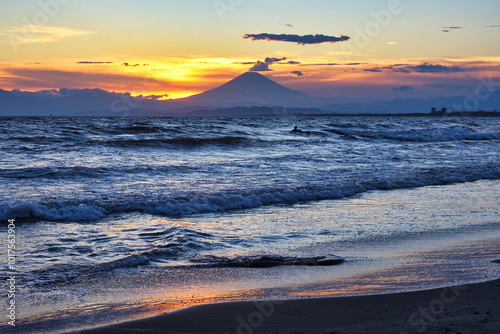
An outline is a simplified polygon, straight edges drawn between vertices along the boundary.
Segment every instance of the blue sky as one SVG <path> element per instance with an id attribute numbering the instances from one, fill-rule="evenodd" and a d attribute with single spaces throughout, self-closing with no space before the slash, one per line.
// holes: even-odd
<path id="1" fill-rule="evenodd" d="M 172 98 L 187 96 L 216 86 L 254 67 L 251 63 L 264 62 L 266 58 L 286 58 L 287 61 L 264 63 L 265 75 L 280 83 L 316 96 L 344 96 L 350 98 L 380 97 L 384 98 L 441 96 L 471 93 L 481 76 L 499 77 L 500 51 L 500 2 L 491 0 L 468 1 L 392 0 L 387 1 L 285 0 L 266 1 L 256 0 L 185 0 L 181 1 L 85 0 L 29 0 L 25 1 L 0 1 L 0 89 L 36 90 L 58 88 L 98 88 L 139 93 L 137 87 L 147 77 L 158 83 L 149 93 L 167 94 Z M 243 39 L 244 34 L 306 35 L 349 36 L 349 41 L 301 45 L 289 42 Z M 405 91 L 392 89 L 403 85 L 413 87 Z M 442 83 L 442 89 L 429 88 L 432 83 Z M 423 72 L 415 65 L 433 65 Z M 389 67 L 399 64 L 407 69 L 402 71 Z"/>

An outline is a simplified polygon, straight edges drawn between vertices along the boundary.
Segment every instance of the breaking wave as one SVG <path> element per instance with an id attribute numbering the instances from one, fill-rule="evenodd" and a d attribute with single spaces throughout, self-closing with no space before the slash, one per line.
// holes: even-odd
<path id="1" fill-rule="evenodd" d="M 172 196 L 152 198 L 148 196 L 128 198 L 116 194 L 114 198 L 64 201 L 42 202 L 29 201 L 25 202 L 5 203 L 0 206 L 0 219 L 23 218 L 31 218 L 37 220 L 64 221 L 89 221 L 101 219 L 110 214 L 132 212 L 141 212 L 171 217 L 180 217 L 194 214 L 255 208 L 268 205 L 291 204 L 307 201 L 338 199 L 347 197 L 373 190 L 388 190 L 476 181 L 482 179 L 500 179 L 500 167 L 495 164 L 465 168 L 438 168 L 420 171 L 416 173 L 408 173 L 390 178 L 377 178 L 370 180 L 338 184 L 327 184 L 319 186 L 304 186 L 293 188 L 263 188 L 250 191 L 244 190 L 206 194 L 201 193 L 176 197 Z"/>
<path id="2" fill-rule="evenodd" d="M 375 139 L 380 139 L 415 142 L 445 142 L 471 140 L 496 140 L 500 139 L 500 133 L 498 132 L 485 133 L 477 132 L 473 129 L 464 127 L 419 129 L 401 130 L 393 131 L 383 130 L 353 129 L 346 126 L 339 126 L 341 129 L 329 129 L 325 131 L 349 137 L 357 137 Z"/>
<path id="3" fill-rule="evenodd" d="M 206 138 L 198 137 L 189 137 L 159 138 L 116 138 L 112 140 L 92 140 L 79 143 L 77 145 L 94 145 L 117 146 L 121 146 L 125 147 L 130 146 L 152 146 L 165 145 L 188 146 L 215 145 L 233 145 L 246 143 L 252 141 L 249 138 L 237 136 L 223 136 L 219 137 Z"/>

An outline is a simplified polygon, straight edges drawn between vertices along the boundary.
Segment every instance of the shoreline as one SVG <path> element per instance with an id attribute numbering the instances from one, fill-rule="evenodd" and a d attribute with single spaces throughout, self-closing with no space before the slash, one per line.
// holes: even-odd
<path id="1" fill-rule="evenodd" d="M 114 333 L 141 332 L 160 333 L 165 332 L 188 333 L 238 333 L 238 316 L 245 320 L 253 312 L 255 300 L 285 300 L 286 313 L 274 323 L 274 331 L 266 331 L 266 324 L 280 314 L 281 304 L 276 303 L 276 313 L 262 319 L 264 324 L 245 330 L 242 322 L 240 332 L 247 334 L 260 333 L 315 333 L 348 332 L 350 324 L 361 319 L 365 324 L 367 315 L 376 313 L 380 307 L 386 304 L 386 296 L 403 293 L 399 304 L 386 311 L 393 316 L 382 314 L 377 318 L 385 320 L 400 319 L 395 328 L 406 325 L 408 334 L 417 332 L 414 325 L 408 324 L 411 313 L 400 311 L 408 308 L 407 301 L 415 299 L 406 293 L 411 291 L 438 290 L 448 286 L 495 280 L 500 278 L 499 256 L 500 242 L 497 219 L 493 210 L 490 217 L 482 215 L 485 225 L 476 219 L 472 225 L 464 225 L 468 220 L 454 220 L 453 228 L 439 229 L 430 234 L 426 231 L 389 237 L 361 238 L 362 242 L 318 243 L 305 249 L 297 248 L 296 252 L 301 255 L 334 254 L 347 260 L 343 265 L 331 267 L 280 266 L 266 269 L 238 268 L 209 268 L 195 271 L 185 268 L 159 269 L 112 272 L 102 275 L 80 277 L 59 287 L 68 297 L 82 290 L 85 294 L 75 303 L 54 307 L 38 303 L 50 312 L 41 312 L 25 317 L 16 329 L 23 328 L 28 333 Z M 317 213 L 357 210 L 358 215 L 369 213 L 375 227 L 378 219 L 385 219 L 387 210 L 398 208 L 401 203 L 415 203 L 411 208 L 405 207 L 403 212 L 395 217 L 404 217 L 409 209 L 413 216 L 431 207 L 432 201 L 444 204 L 451 202 L 452 211 L 459 202 L 453 194 L 471 194 L 467 199 L 476 198 L 478 194 L 488 194 L 491 184 L 487 182 L 467 186 L 437 187 L 402 192 L 398 195 L 375 192 L 377 206 L 372 205 L 370 195 L 340 202 L 321 202 L 308 207 L 300 206 L 285 214 L 293 214 L 295 220 L 302 221 L 313 213 L 328 221 L 336 221 L 336 217 L 324 216 Z M 369 302 L 370 308 L 363 311 L 360 319 L 354 319 L 358 305 L 347 309 L 330 304 L 321 304 L 321 300 L 330 299 L 335 303 L 343 298 L 349 304 L 354 298 L 379 298 Z M 207 320 L 201 329 L 182 328 L 183 322 L 190 323 L 189 317 Z M 301 322 L 311 327 L 284 327 L 292 319 L 301 316 L 304 310 L 310 313 L 304 315 Z M 349 324 L 329 330 L 324 330 L 334 319 L 351 319 Z M 231 316 L 219 319 L 216 311 L 221 302 L 230 303 L 226 310 Z M 479 200 L 484 196 L 479 196 L 472 209 L 486 212 L 487 206 L 496 204 Z M 261 220 L 257 214 L 265 214 L 272 222 L 275 215 L 284 215 L 283 210 L 274 212 L 250 212 L 257 221 Z M 384 328 L 383 333 L 391 332 L 394 328 L 368 322 L 366 332 L 373 332 L 372 328 Z M 176 326 L 172 325 L 178 315 L 192 310 L 195 315 L 179 320 Z M 294 306 L 287 303 L 302 303 L 307 300 L 311 302 L 293 315 Z M 438 297 L 430 297 L 414 307 L 417 311 Z M 205 305 L 208 313 L 199 315 L 195 305 Z M 492 303 L 478 300 L 471 303 L 486 308 Z M 448 222 L 449 212 L 439 207 L 444 222 Z M 429 200 L 417 202 L 412 199 L 421 198 L 424 193 Z M 207 331 L 213 323 L 225 326 Z M 472 211 L 465 202 L 461 211 Z M 411 322 L 418 324 L 422 317 L 418 315 Z M 139 322 L 136 327 L 128 328 L 122 326 Z M 158 320 L 156 324 L 148 322 L 163 317 L 169 321 Z M 438 331 L 447 333 L 470 332 L 458 329 L 454 332 Z M 322 322 L 325 327 L 317 328 L 315 324 Z M 368 220 L 363 216 L 355 216 L 361 221 Z M 485 320 L 472 318 L 470 323 Z M 235 304 L 240 312 L 233 314 Z M 433 223 L 442 221 L 433 218 Z M 240 305 L 246 301 L 246 308 Z M 422 223 L 430 222 L 422 218 Z M 360 329 L 351 332 L 364 332 Z M 233 220 L 231 215 L 226 220 Z"/>
<path id="2" fill-rule="evenodd" d="M 247 334 L 256 333 L 379 333 L 496 333 L 500 327 L 500 315 L 497 311 L 500 307 L 500 278 L 492 281 L 425 290 L 399 293 L 343 297 L 331 297 L 277 301 L 253 301 L 230 302 L 199 305 L 153 317 L 116 324 L 98 328 L 69 332 L 73 334 L 108 334 L 144 332 L 149 333 L 243 333 Z"/>

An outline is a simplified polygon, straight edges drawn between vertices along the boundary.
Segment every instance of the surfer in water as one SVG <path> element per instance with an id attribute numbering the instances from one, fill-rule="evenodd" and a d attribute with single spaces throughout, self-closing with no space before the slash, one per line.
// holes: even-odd
<path id="1" fill-rule="evenodd" d="M 291 132 L 296 133 L 303 133 L 310 134 L 310 132 L 309 131 L 305 132 L 300 129 L 298 129 L 298 126 L 295 126 L 293 130 L 291 130 Z"/>

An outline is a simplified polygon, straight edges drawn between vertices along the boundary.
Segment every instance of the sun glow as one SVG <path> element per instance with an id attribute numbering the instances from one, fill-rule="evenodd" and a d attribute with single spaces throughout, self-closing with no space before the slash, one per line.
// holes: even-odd
<path id="1" fill-rule="evenodd" d="M 354 92 L 356 85 L 366 87 L 370 85 L 376 89 L 381 89 L 385 84 L 389 93 L 393 91 L 393 87 L 404 85 L 415 86 L 439 82 L 443 84 L 452 80 L 459 80 L 470 83 L 474 77 L 487 77 L 499 72 L 500 57 L 460 57 L 441 59 L 414 58 L 410 59 L 368 59 L 364 62 L 349 63 L 333 52 L 326 52 L 331 56 L 305 57 L 295 53 L 293 57 L 281 57 L 282 53 L 276 53 L 271 57 L 267 57 L 263 54 L 253 58 L 241 56 L 233 57 L 222 57 L 214 55 L 200 55 L 180 58 L 174 57 L 161 58 L 157 57 L 149 57 L 143 58 L 118 55 L 104 57 L 93 60 L 78 58 L 63 61 L 56 59 L 48 59 L 43 62 L 20 62 L 0 63 L 0 87 L 4 89 L 18 89 L 31 91 L 64 88 L 97 88 L 113 92 L 126 93 L 152 100 L 178 99 L 197 94 L 221 85 L 255 66 L 259 58 L 263 74 L 292 89 L 302 90 L 314 95 L 319 85 L 332 85 L 329 89 L 324 91 L 333 92 L 342 84 Z"/>

